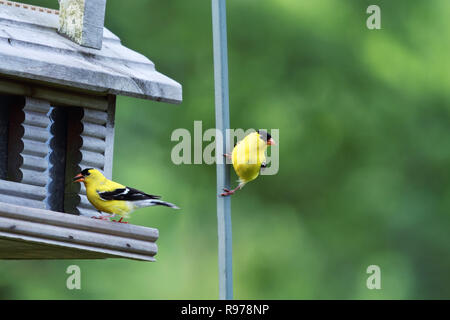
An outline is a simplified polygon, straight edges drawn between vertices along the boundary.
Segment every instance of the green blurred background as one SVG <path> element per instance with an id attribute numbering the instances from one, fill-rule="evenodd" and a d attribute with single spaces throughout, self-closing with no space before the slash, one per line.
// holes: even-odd
<path id="1" fill-rule="evenodd" d="M 228 23 L 231 126 L 235 128 L 280 128 L 280 170 L 276 176 L 262 176 L 232 197 L 234 293 L 237 299 L 403 299 L 450 298 L 450 76 L 449 72 L 450 32 L 450 2 L 446 0 L 419 1 L 265 0 L 227 0 Z M 75 261 L 0 261 L 0 298 L 29 299 L 217 299 L 218 295 L 215 167 L 206 165 L 174 165 L 169 157 L 175 142 L 170 141 L 171 132 L 178 127 L 193 130 L 193 120 L 202 120 L 204 129 L 214 127 L 214 97 L 211 10 L 210 0 L 139 0 L 127 1 L 109 0 L 107 6 L 105 26 L 121 38 L 124 45 L 149 57 L 160 71 L 183 84 L 183 103 L 178 106 L 124 97 L 118 98 L 114 171 L 114 180 L 157 194 L 183 208 L 179 214 L 165 208 L 143 208 L 132 216 L 131 223 L 160 229 L 159 252 L 155 263 L 121 260 Z M 382 30 L 371 31 L 366 28 L 366 9 L 371 3 L 381 6 Z M 69 291 L 66 287 L 66 267 L 72 264 L 81 266 L 82 289 Z M 366 289 L 366 268 L 373 263 L 381 268 L 381 290 Z M 57 0 L 24 1 L 57 9 Z"/>

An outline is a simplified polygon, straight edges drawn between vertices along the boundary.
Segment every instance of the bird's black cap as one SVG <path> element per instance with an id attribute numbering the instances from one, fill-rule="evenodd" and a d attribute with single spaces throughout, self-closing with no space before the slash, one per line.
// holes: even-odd
<path id="1" fill-rule="evenodd" d="M 87 168 L 83 170 L 82 169 L 81 173 L 83 176 L 87 176 L 90 175 L 89 170 L 95 169 L 93 168 Z"/>
<path id="2" fill-rule="evenodd" d="M 260 135 L 262 140 L 264 140 L 266 142 L 272 138 L 270 134 L 267 131 L 263 130 L 257 130 L 257 131 Z"/>

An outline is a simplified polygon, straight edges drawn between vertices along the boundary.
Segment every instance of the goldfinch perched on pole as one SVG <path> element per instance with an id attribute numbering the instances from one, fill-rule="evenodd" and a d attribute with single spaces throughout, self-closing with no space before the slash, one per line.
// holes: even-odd
<path id="1" fill-rule="evenodd" d="M 226 158 L 231 158 L 234 169 L 239 178 L 239 184 L 235 189 L 231 190 L 224 188 L 225 192 L 220 195 L 223 196 L 228 196 L 233 194 L 247 183 L 257 178 L 262 168 L 266 167 L 266 161 L 265 152 L 268 146 L 276 144 L 269 133 L 263 130 L 258 130 L 258 131 L 251 133 L 236 144 L 231 155 L 225 154 Z"/>
<path id="2" fill-rule="evenodd" d="M 80 174 L 76 175 L 73 180 L 75 182 L 83 182 L 86 188 L 87 197 L 89 201 L 97 210 L 111 214 L 109 217 L 116 215 L 122 216 L 118 222 L 122 222 L 122 218 L 128 218 L 130 213 L 139 208 L 158 205 L 165 206 L 176 209 L 180 209 L 176 205 L 160 200 L 160 196 L 151 195 L 135 189 L 120 184 L 107 179 L 100 171 L 92 168 L 83 169 Z"/>

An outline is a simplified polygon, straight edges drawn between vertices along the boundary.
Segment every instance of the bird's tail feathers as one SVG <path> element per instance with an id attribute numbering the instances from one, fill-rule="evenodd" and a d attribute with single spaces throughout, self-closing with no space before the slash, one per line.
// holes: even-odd
<path id="1" fill-rule="evenodd" d="M 136 207 L 134 208 L 140 208 L 152 206 L 157 206 L 157 205 L 169 207 L 175 209 L 180 209 L 179 207 L 171 203 L 156 199 L 148 199 L 146 200 L 136 201 L 132 204 Z"/>
<path id="2" fill-rule="evenodd" d="M 160 200 L 152 200 L 155 204 L 156 205 L 166 206 L 174 209 L 180 209 L 179 207 L 174 204 Z"/>

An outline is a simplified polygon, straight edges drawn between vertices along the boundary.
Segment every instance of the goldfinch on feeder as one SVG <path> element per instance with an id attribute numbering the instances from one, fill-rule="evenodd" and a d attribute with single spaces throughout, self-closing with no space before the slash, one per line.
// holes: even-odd
<path id="1" fill-rule="evenodd" d="M 92 168 L 83 169 L 80 174 L 76 175 L 73 180 L 75 182 L 83 182 L 86 188 L 86 192 L 88 200 L 94 207 L 100 211 L 111 214 L 109 217 L 116 215 L 122 216 L 118 222 L 122 222 L 122 218 L 128 218 L 130 213 L 139 208 L 160 205 L 176 209 L 180 209 L 176 205 L 160 200 L 160 196 L 151 195 L 135 189 L 128 187 L 107 179 L 100 171 Z"/>
<path id="2" fill-rule="evenodd" d="M 257 178 L 262 168 L 266 167 L 266 161 L 265 152 L 268 146 L 276 144 L 269 133 L 263 130 L 258 130 L 258 131 L 251 133 L 236 144 L 231 155 L 225 154 L 226 157 L 231 158 L 234 169 L 239 178 L 239 184 L 235 189 L 231 190 L 224 188 L 225 192 L 220 195 L 223 196 L 228 196 L 233 194 L 247 183 Z"/>

